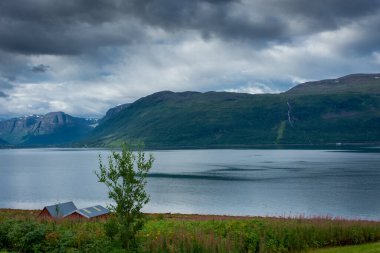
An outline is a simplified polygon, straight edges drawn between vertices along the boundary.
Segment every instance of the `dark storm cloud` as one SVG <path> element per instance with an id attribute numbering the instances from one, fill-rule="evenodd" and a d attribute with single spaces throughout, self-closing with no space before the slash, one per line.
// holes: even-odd
<path id="1" fill-rule="evenodd" d="M 222 1 L 204 1 L 200 0 L 188 1 L 166 0 L 136 0 L 127 2 L 124 7 L 129 13 L 139 18 L 142 22 L 173 31 L 187 29 L 199 30 L 206 38 L 212 35 L 233 40 L 242 40 L 276 42 L 288 42 L 295 36 L 306 36 L 321 31 L 335 30 L 343 25 L 355 22 L 370 15 L 376 14 L 379 10 L 380 0 L 365 0 L 361 1 L 353 0 L 344 1 L 340 0 L 318 1 L 290 0 Z M 304 29 L 292 27 L 291 22 L 299 23 Z"/>
<path id="2" fill-rule="evenodd" d="M 3 17 L 17 17 L 18 20 L 31 21 L 38 23 L 44 23 L 48 22 L 57 24 L 62 23 L 72 23 L 77 21 L 81 22 L 96 23 L 100 23 L 112 19 L 114 10 L 116 8 L 115 1 L 93 0 L 68 0 L 64 1 L 54 0 L 50 1 L 44 0 L 34 0 L 36 1 L 22 0 L 15 1 L 9 0 L 0 1 L 1 12 Z"/>
<path id="3" fill-rule="evenodd" d="M 340 0 L 318 1 L 288 0 L 262 0 L 250 1 L 220 0 L 189 0 L 185 1 L 171 0 L 68 0 L 64 1 L 56 0 L 37 0 L 33 1 L 25 0 L 1 0 L 0 5 L 0 47 L 4 50 L 26 54 L 79 54 L 99 47 L 123 45 L 147 39 L 144 35 L 144 25 L 159 27 L 171 32 L 191 30 L 198 31 L 204 38 L 219 37 L 232 40 L 248 40 L 259 46 L 274 42 L 288 42 L 298 36 L 305 36 L 320 31 L 337 29 L 344 24 L 357 22 L 370 15 L 374 15 L 379 10 L 380 0 Z M 363 35 L 377 37 L 372 39 L 377 42 L 380 35 L 372 33 Z M 291 24 L 292 21 L 299 24 L 300 28 Z M 368 46 L 377 47 L 375 43 Z"/>
<path id="4" fill-rule="evenodd" d="M 342 20 L 351 21 L 356 21 L 354 19 L 377 13 L 380 5 L 380 1 L 376 0 L 364 0 L 360 1 L 354 0 L 337 0 L 315 1 L 293 0 L 270 0 L 269 2 L 277 6 L 274 8 L 282 9 L 284 13 L 294 17 L 303 17 L 303 21 L 308 21 L 320 24 L 321 28 L 332 28 L 338 26 Z"/>
<path id="5" fill-rule="evenodd" d="M 79 54 L 85 51 L 104 46 L 112 46 L 123 45 L 140 38 L 142 31 L 135 23 L 126 16 L 122 16 L 122 12 L 118 8 L 118 1 L 82 0 L 77 1 L 71 0 L 64 1 L 52 0 L 54 1 L 40 0 L 33 1 L 25 0 L 16 1 L 10 0 L 0 1 L 0 48 L 4 50 L 14 52 L 26 54 Z"/>
<path id="6" fill-rule="evenodd" d="M 254 21 L 250 20 L 246 15 L 240 15 L 240 12 L 246 8 L 243 2 L 235 0 L 214 1 L 200 0 L 187 1 L 165 0 L 158 1 L 152 0 L 133 0 L 127 1 L 123 4 L 123 10 L 133 16 L 137 18 L 143 23 L 148 24 L 154 27 L 159 27 L 171 32 L 190 30 L 198 31 L 204 38 L 219 37 L 226 39 L 239 40 L 251 40 L 259 43 L 256 45 L 261 45 L 263 41 L 269 41 L 288 40 L 287 35 L 287 25 L 275 14 L 268 13 L 268 15 L 260 13 L 260 9 L 253 9 L 249 11 L 253 16 Z"/>
<path id="7" fill-rule="evenodd" d="M 48 65 L 40 64 L 39 65 L 33 66 L 32 69 L 33 72 L 41 72 L 43 73 L 49 70 L 51 68 Z"/>

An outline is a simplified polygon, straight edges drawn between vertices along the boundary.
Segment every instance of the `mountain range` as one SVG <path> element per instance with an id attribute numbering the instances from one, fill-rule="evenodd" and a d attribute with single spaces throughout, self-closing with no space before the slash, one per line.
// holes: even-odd
<path id="1" fill-rule="evenodd" d="M 142 142 L 149 148 L 233 147 L 240 147 L 264 144 L 307 144 L 352 143 L 380 143 L 380 74 L 354 74 L 339 78 L 303 83 L 283 93 L 277 94 L 251 94 L 224 92 L 180 92 L 162 91 L 142 98 L 130 104 L 124 104 L 110 109 L 104 117 L 98 121 L 76 118 L 61 112 L 38 116 L 34 115 L 0 122 L 0 145 L 32 146 L 57 145 L 68 145 L 94 147 L 117 147 L 123 142 L 135 143 Z"/>
<path id="2" fill-rule="evenodd" d="M 25 146 L 53 146 L 71 143 L 80 139 L 89 134 L 93 129 L 98 120 L 73 117 L 62 112 L 52 112 L 45 115 L 32 115 L 0 121 L 0 144 L 6 145 Z"/>

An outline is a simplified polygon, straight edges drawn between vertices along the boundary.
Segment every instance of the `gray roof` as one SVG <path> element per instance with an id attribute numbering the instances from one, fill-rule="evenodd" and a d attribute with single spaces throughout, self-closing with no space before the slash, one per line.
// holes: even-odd
<path id="1" fill-rule="evenodd" d="M 80 214 L 81 215 L 85 216 L 87 218 L 93 218 L 102 215 L 110 213 L 110 211 L 106 208 L 100 205 L 96 205 L 98 206 L 86 207 L 88 208 L 79 209 L 73 212 L 76 212 Z"/>
<path id="2" fill-rule="evenodd" d="M 52 217 L 57 218 L 61 218 L 71 213 L 77 209 L 73 202 L 71 201 L 69 202 L 56 204 L 54 205 L 44 207 L 48 210 L 48 211 Z"/>

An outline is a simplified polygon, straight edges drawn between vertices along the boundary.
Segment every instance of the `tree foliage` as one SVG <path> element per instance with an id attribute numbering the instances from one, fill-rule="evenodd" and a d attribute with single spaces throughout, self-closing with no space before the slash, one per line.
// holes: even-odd
<path id="1" fill-rule="evenodd" d="M 113 202 L 109 207 L 116 215 L 116 220 L 110 220 L 107 224 L 106 230 L 108 235 L 118 238 L 125 248 L 130 249 L 136 247 L 136 232 L 141 229 L 143 224 L 143 215 L 141 210 L 145 204 L 147 204 L 150 198 L 145 189 L 147 182 L 147 175 L 153 164 L 154 158 L 152 154 L 146 155 L 141 146 L 139 146 L 137 151 L 133 152 L 130 146 L 123 144 L 121 152 L 113 152 L 108 158 L 108 163 L 104 164 L 101 156 L 99 156 L 99 171 L 95 171 L 99 182 L 104 183 L 108 189 L 108 196 Z"/>

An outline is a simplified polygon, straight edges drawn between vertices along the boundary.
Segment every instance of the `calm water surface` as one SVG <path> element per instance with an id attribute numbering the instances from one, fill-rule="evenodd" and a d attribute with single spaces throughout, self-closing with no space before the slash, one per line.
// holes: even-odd
<path id="1" fill-rule="evenodd" d="M 167 212 L 242 215 L 309 216 L 321 215 L 380 220 L 380 152 L 360 152 L 316 150 L 177 150 L 175 151 L 153 151 L 156 160 L 150 174 L 147 187 L 152 200 L 143 210 L 149 212 Z M 41 208 L 45 205 L 72 200 L 81 208 L 91 205 L 108 203 L 106 188 L 97 181 L 94 171 L 98 168 L 98 156 L 100 152 L 104 158 L 110 153 L 105 150 L 77 149 L 19 149 L 15 150 L 0 150 L 0 208 Z"/>

